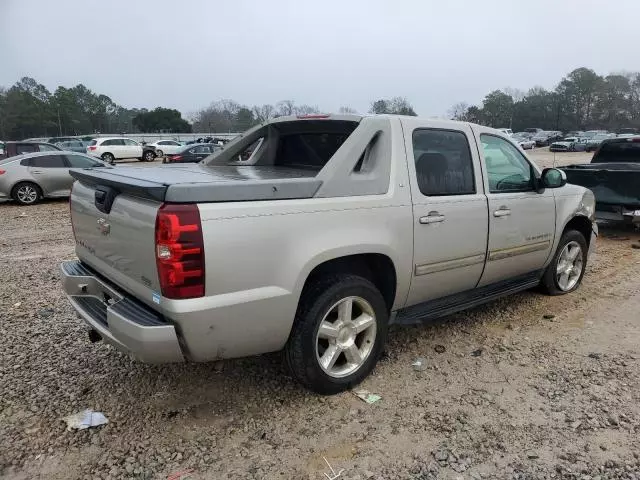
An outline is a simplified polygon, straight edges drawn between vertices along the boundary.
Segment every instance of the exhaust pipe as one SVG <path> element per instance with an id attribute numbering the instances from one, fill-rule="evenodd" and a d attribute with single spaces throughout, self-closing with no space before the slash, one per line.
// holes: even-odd
<path id="1" fill-rule="evenodd" d="M 102 337 L 96 330 L 92 329 L 88 332 L 90 342 L 93 343 L 95 343 L 101 341 L 102 339 Z"/>

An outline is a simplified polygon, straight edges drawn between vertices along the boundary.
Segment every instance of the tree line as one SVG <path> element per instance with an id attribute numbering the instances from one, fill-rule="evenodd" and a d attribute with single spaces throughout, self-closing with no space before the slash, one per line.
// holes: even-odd
<path id="1" fill-rule="evenodd" d="M 39 137 L 90 135 L 98 133 L 176 133 L 241 132 L 257 124 L 279 116 L 316 114 L 321 112 L 317 106 L 296 103 L 292 100 L 283 100 L 274 104 L 247 106 L 232 100 L 222 100 L 215 102 L 192 115 L 189 123 L 178 110 L 161 107 L 152 109 L 136 108 L 129 109 L 118 104 L 107 95 L 95 93 L 82 84 L 69 88 L 60 85 L 52 94 L 46 87 L 30 77 L 24 77 L 8 89 L 0 87 L 0 139 L 9 140 Z M 396 97 L 389 99 L 380 99 L 371 103 L 370 113 L 389 113 L 416 115 L 413 108 L 405 98 Z M 339 109 L 339 113 L 347 114 L 356 113 L 352 107 L 344 106 Z"/>
<path id="2" fill-rule="evenodd" d="M 8 89 L 0 87 L 0 139 L 22 139 L 32 137 L 44 137 L 86 135 L 98 133 L 174 132 L 181 133 L 191 131 L 191 125 L 181 117 L 181 113 L 176 110 L 159 107 L 153 110 L 122 107 L 105 94 L 97 94 L 82 84 L 69 88 L 60 85 L 52 94 L 46 87 L 30 77 L 24 77 Z"/>
<path id="3" fill-rule="evenodd" d="M 600 129 L 615 131 L 625 128 L 633 128 L 640 129 L 640 72 L 614 73 L 602 77 L 590 69 L 583 67 L 574 70 L 565 76 L 552 91 L 539 87 L 534 87 L 526 92 L 510 88 L 492 91 L 485 96 L 481 105 L 471 105 L 461 102 L 453 106 L 449 113 L 450 118 L 477 123 L 497 128 L 510 128 L 514 131 L 520 131 L 530 127 L 562 131 Z"/>
<path id="4" fill-rule="evenodd" d="M 292 100 L 282 100 L 274 105 L 270 104 L 251 106 L 242 105 L 232 100 L 220 100 L 203 109 L 196 113 L 193 119 L 193 132 L 241 132 L 255 125 L 279 116 L 302 115 L 309 115 L 322 113 L 317 106 L 305 105 L 298 105 Z M 380 99 L 372 102 L 369 113 L 384 114 L 382 113 L 409 115 L 416 115 L 414 109 L 404 97 L 396 97 L 389 99 Z M 356 110 L 347 106 L 341 106 L 338 112 L 344 114 L 355 114 Z"/>

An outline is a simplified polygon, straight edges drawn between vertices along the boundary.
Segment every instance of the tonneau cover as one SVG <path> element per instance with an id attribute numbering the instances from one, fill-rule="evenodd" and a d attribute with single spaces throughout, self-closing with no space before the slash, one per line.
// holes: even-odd
<path id="1" fill-rule="evenodd" d="M 318 171 L 280 167 L 252 166 L 209 166 L 201 164 L 184 165 L 149 167 L 124 167 L 92 169 L 70 169 L 71 176 L 88 185 L 99 185 L 112 187 L 121 192 L 144 198 L 174 203 L 242 201 L 280 199 L 312 198 L 323 182 L 315 178 Z"/>

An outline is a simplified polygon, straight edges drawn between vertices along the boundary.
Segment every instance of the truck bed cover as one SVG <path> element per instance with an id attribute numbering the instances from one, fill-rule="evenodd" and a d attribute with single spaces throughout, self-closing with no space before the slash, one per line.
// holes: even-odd
<path id="1" fill-rule="evenodd" d="M 71 169 L 70 173 L 76 179 L 88 185 L 110 186 L 121 192 L 158 201 L 180 203 L 192 203 L 312 198 L 323 182 L 316 179 L 317 170 L 259 166 L 210 166 L 199 164 L 192 165 L 145 167 L 121 167 L 105 169 Z"/>

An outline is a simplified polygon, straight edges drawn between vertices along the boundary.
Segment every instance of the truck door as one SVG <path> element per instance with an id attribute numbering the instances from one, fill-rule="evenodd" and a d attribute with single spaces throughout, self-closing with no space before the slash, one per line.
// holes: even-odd
<path id="1" fill-rule="evenodd" d="M 426 123 L 417 119 L 402 119 L 411 185 L 414 221 L 414 252 L 413 273 L 407 306 L 472 289 L 477 285 L 484 267 L 487 246 L 488 228 L 487 198 L 484 194 L 478 155 L 471 128 L 463 124 L 453 126 L 448 122 L 430 121 Z"/>
<path id="2" fill-rule="evenodd" d="M 555 200 L 553 190 L 547 189 L 540 193 L 536 191 L 535 177 L 538 173 L 537 169 L 516 146 L 507 140 L 479 127 L 476 127 L 480 153 L 486 172 L 486 188 L 489 207 L 489 237 L 487 262 L 480 284 L 482 286 L 538 271 L 542 269 L 551 252 L 555 233 Z"/>

